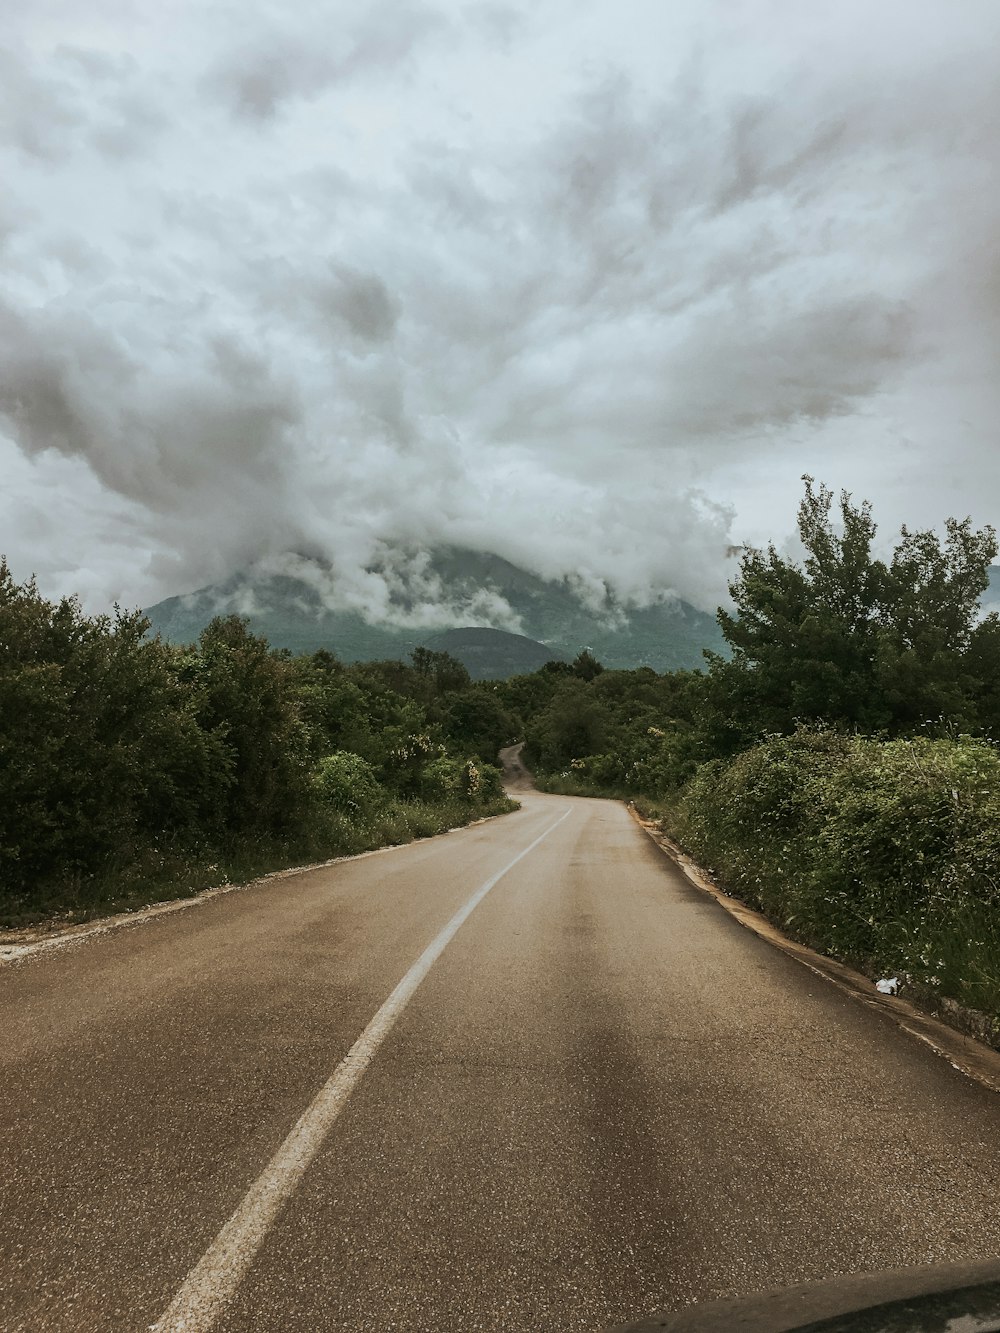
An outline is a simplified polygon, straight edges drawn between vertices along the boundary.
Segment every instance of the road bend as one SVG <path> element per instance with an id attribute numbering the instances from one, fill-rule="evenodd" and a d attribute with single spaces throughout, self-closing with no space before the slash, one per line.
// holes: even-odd
<path id="1" fill-rule="evenodd" d="M 847 1272 L 1000 1255 L 1000 1099 L 872 1011 L 743 928 L 675 869 L 619 804 L 523 793 L 520 812 L 441 837 L 253 886 L 0 965 L 0 1330 L 249 1332 L 591 1332 L 659 1309 Z"/>

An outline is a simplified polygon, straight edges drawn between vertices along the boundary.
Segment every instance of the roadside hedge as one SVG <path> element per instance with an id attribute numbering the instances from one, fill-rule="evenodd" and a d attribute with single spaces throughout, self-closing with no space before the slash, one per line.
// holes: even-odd
<path id="1" fill-rule="evenodd" d="M 773 737 L 731 759 L 707 762 L 677 796 L 666 821 L 672 833 L 732 892 L 814 947 L 867 968 L 904 976 L 973 1008 L 1000 1014 L 1000 753 L 991 742 L 963 736 L 956 739 L 912 738 L 886 741 L 804 726 L 791 735 Z"/>

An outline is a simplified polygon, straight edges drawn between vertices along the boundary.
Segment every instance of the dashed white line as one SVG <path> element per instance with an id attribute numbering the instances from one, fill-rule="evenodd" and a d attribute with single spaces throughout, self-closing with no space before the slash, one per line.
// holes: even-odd
<path id="1" fill-rule="evenodd" d="M 568 810 L 490 879 L 480 886 L 431 942 L 389 996 L 284 1141 L 196 1266 L 192 1269 L 164 1314 L 151 1328 L 158 1333 L 208 1333 L 227 1307 L 282 1209 L 298 1185 L 345 1105 L 422 980 L 456 933 L 493 887 L 571 814 Z"/>

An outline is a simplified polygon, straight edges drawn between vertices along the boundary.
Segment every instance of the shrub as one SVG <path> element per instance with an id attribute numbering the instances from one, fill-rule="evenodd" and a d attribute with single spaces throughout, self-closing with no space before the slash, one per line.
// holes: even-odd
<path id="1" fill-rule="evenodd" d="M 501 770 L 492 764 L 478 764 L 479 778 L 479 790 L 478 795 L 481 802 L 488 804 L 503 799 L 504 795 Z"/>
<path id="2" fill-rule="evenodd" d="M 916 738 L 888 742 L 803 727 L 791 737 L 774 737 L 733 759 L 703 765 L 678 802 L 671 823 L 681 840 L 733 890 L 816 947 L 865 965 L 903 972 L 927 985 L 979 1007 L 1000 1008 L 1000 975 L 997 922 L 1000 894 L 1000 754 L 992 743 L 967 737 L 951 740 Z"/>
<path id="3" fill-rule="evenodd" d="M 346 751 L 338 751 L 320 760 L 315 777 L 315 788 L 324 802 L 341 813 L 353 816 L 384 806 L 389 795 L 378 781 L 373 766 L 360 756 Z"/>
<path id="4" fill-rule="evenodd" d="M 433 801 L 447 801 L 461 799 L 477 804 L 498 799 L 503 796 L 501 772 L 493 766 L 480 763 L 472 759 L 459 759 L 446 755 L 441 755 L 426 766 L 421 777 L 420 792 L 423 799 Z"/>
<path id="5" fill-rule="evenodd" d="M 447 755 L 440 755 L 425 766 L 420 777 L 420 794 L 423 799 L 430 801 L 443 801 L 455 799 L 462 791 L 462 777 L 465 765 L 462 761 Z"/>

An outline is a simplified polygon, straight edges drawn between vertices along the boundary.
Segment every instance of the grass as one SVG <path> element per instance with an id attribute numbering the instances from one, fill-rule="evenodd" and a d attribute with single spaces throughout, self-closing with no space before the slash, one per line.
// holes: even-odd
<path id="1" fill-rule="evenodd" d="M 519 803 L 503 795 L 480 805 L 461 800 L 433 803 L 420 800 L 394 800 L 354 818 L 332 811 L 317 811 L 307 827 L 282 840 L 245 836 L 218 848 L 164 844 L 157 847 L 123 849 L 95 874 L 70 876 L 33 888 L 31 894 L 15 895 L 0 888 L 0 930 L 44 925 L 69 925 L 119 912 L 139 910 L 153 903 L 183 898 L 227 884 L 240 884 L 277 870 L 405 843 L 517 809 Z"/>

